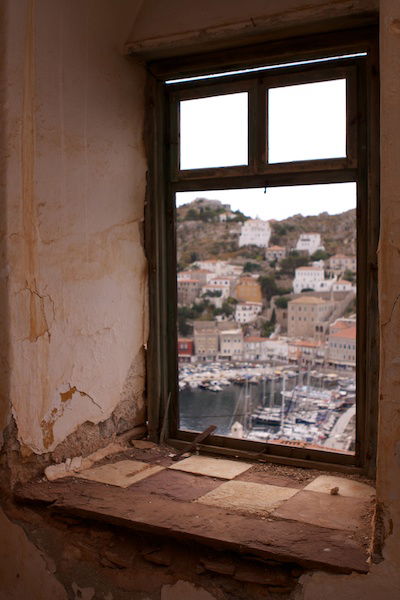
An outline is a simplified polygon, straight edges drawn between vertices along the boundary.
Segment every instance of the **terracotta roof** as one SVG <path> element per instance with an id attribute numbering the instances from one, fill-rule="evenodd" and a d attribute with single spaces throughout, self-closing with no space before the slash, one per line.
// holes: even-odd
<path id="1" fill-rule="evenodd" d="M 323 269 L 323 267 L 319 267 L 311 266 L 313 267 L 302 266 L 304 267 L 300 267 L 296 268 L 296 271 L 310 271 L 315 270 L 322 271 Z"/>
<path id="2" fill-rule="evenodd" d="M 226 334 L 233 334 L 237 335 L 237 334 L 242 332 L 242 329 L 240 328 L 236 328 L 238 329 L 228 330 L 223 330 L 219 333 L 221 333 L 221 335 Z"/>
<path id="3" fill-rule="evenodd" d="M 199 283 L 199 280 L 195 279 L 188 279 L 184 278 L 186 279 L 178 279 L 177 282 L 178 284 L 187 283 Z"/>
<path id="4" fill-rule="evenodd" d="M 354 259 L 356 258 L 355 255 L 348 255 L 340 254 L 336 254 L 332 256 L 331 255 L 330 259 L 334 259 L 338 258 L 343 259 L 343 258 L 348 259 Z"/>
<path id="5" fill-rule="evenodd" d="M 321 346 L 321 342 L 317 342 L 304 340 L 305 341 L 301 341 L 289 342 L 289 345 L 292 345 L 306 347 L 316 347 Z"/>
<path id="6" fill-rule="evenodd" d="M 293 300 L 289 301 L 289 305 L 294 303 L 299 304 L 324 304 L 327 302 L 321 298 L 312 296 L 303 296 L 305 297 L 300 297 Z"/>
<path id="7" fill-rule="evenodd" d="M 346 329 L 354 326 L 353 323 L 350 323 L 343 320 L 338 320 L 333 323 L 332 323 L 330 327 L 332 328 L 339 329 Z"/>
<path id="8" fill-rule="evenodd" d="M 331 334 L 330 335 L 331 338 L 339 338 L 355 340 L 356 338 L 356 327 L 352 326 L 351 326 Z"/>
<path id="9" fill-rule="evenodd" d="M 236 306 L 245 306 L 250 305 L 254 306 L 254 305 L 258 307 L 262 306 L 262 304 L 261 302 L 245 301 L 246 302 L 241 302 Z"/>
<path id="10" fill-rule="evenodd" d="M 347 280 L 339 280 L 335 283 L 338 284 L 347 284 L 351 285 L 351 282 Z"/>
<path id="11" fill-rule="evenodd" d="M 274 245 L 276 246 L 271 246 L 267 248 L 267 252 L 269 250 L 283 250 L 287 249 L 283 246 Z"/>
<path id="12" fill-rule="evenodd" d="M 248 336 L 244 338 L 244 341 L 245 343 L 258 342 L 265 340 L 267 338 L 265 338 L 258 336 Z"/>

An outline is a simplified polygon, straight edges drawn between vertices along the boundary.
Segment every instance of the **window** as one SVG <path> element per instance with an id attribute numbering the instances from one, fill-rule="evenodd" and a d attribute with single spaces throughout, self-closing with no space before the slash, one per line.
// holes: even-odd
<path id="1" fill-rule="evenodd" d="M 362 29 L 355 32 L 300 40 L 277 44 L 273 54 L 260 47 L 231 54 L 232 64 L 221 54 L 179 62 L 166 61 L 150 65 L 158 80 L 153 86 L 155 110 L 152 114 L 153 137 L 152 172 L 146 221 L 146 240 L 152 276 L 150 304 L 152 325 L 148 357 L 149 428 L 153 439 L 190 440 L 210 423 L 204 421 L 185 423 L 182 391 L 202 380 L 214 399 L 199 400 L 197 406 L 218 404 L 218 411 L 212 415 L 217 425 L 225 410 L 233 418 L 232 405 L 239 404 L 221 382 L 233 376 L 246 386 L 251 378 L 262 395 L 263 375 L 248 360 L 258 361 L 268 375 L 268 393 L 273 399 L 269 405 L 247 405 L 247 421 L 275 417 L 280 435 L 251 435 L 236 440 L 222 424 L 208 444 L 225 452 L 262 452 L 282 463 L 303 464 L 303 460 L 374 472 L 377 372 L 377 343 L 376 252 L 378 223 L 376 135 L 377 112 L 375 31 Z M 345 252 L 357 273 L 349 272 L 345 265 L 334 266 L 330 256 L 343 253 L 339 244 L 332 244 L 326 228 L 297 230 L 297 241 L 273 214 L 273 207 L 288 211 L 290 206 L 307 215 L 351 213 L 354 225 L 344 224 L 352 241 Z M 354 437 L 346 448 L 334 444 L 332 429 L 322 434 L 323 422 L 336 422 L 355 393 L 356 413 L 346 431 Z M 288 304 L 286 336 L 269 337 L 277 328 L 277 313 L 273 303 L 280 293 L 276 275 L 282 272 Z M 179 371 L 177 348 L 178 338 L 191 338 L 191 367 L 184 363 L 185 379 Z M 191 296 L 181 303 L 176 293 L 176 272 L 198 282 Z M 345 334 L 356 342 L 356 362 L 338 350 L 334 338 Z M 299 396 L 301 386 L 328 392 L 315 397 L 313 424 L 300 401 L 311 403 L 310 397 Z M 321 324 L 315 327 L 312 319 L 294 319 L 292 311 L 315 311 Z M 282 255 L 270 265 L 264 252 L 272 245 L 283 246 Z M 256 359 L 247 339 L 254 334 L 261 340 Z M 302 432 L 297 446 L 287 444 L 295 427 Z M 335 283 L 346 277 L 353 278 L 350 291 Z M 215 292 L 211 286 L 226 276 L 227 287 Z M 345 392 L 345 377 L 339 387 L 340 369 L 349 370 Z M 264 344 L 281 344 L 280 351 L 271 353 Z M 323 411 L 323 403 L 329 404 L 332 416 Z M 222 336 L 222 332 L 239 333 L 239 337 Z M 231 343 L 235 345 L 231 352 L 221 346 Z M 238 362 L 248 364 L 245 375 Z M 295 365 L 296 381 L 289 382 Z M 305 299 L 299 307 L 295 295 Z M 208 236 L 206 253 L 202 239 Z M 294 52 L 288 57 L 288 43 Z M 235 72 L 234 64 L 244 68 Z"/>

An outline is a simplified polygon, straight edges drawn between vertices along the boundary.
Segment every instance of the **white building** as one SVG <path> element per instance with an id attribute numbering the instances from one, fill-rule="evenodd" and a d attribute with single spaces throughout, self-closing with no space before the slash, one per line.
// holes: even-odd
<path id="1" fill-rule="evenodd" d="M 337 254 L 330 257 L 329 261 L 329 265 L 331 269 L 336 270 L 349 270 L 355 272 L 357 269 L 357 263 L 356 256 L 352 255 Z"/>
<path id="2" fill-rule="evenodd" d="M 295 270 L 295 277 L 293 281 L 293 289 L 296 294 L 300 293 L 304 290 L 323 291 L 330 291 L 335 283 L 337 278 L 325 279 L 324 276 L 324 269 L 320 267 L 300 267 Z"/>
<path id="3" fill-rule="evenodd" d="M 333 291 L 356 291 L 356 287 L 352 285 L 353 284 L 349 281 L 345 280 L 339 280 L 334 283 L 333 287 Z"/>
<path id="4" fill-rule="evenodd" d="M 209 271 L 201 269 L 192 269 L 194 270 L 181 271 L 177 273 L 177 281 L 188 280 L 195 280 L 199 281 L 203 285 L 207 283 L 215 275 Z"/>
<path id="5" fill-rule="evenodd" d="M 229 276 L 238 277 L 243 271 L 243 265 L 235 265 L 231 264 L 226 261 L 209 259 L 210 260 L 197 261 L 193 264 L 201 271 L 208 271 L 211 275 L 208 280 L 212 278 L 219 277 L 225 277 Z"/>
<path id="6" fill-rule="evenodd" d="M 210 286 L 219 286 L 224 289 L 228 291 L 228 295 L 231 295 L 236 279 L 235 277 L 227 276 L 223 277 L 221 276 L 219 277 L 214 277 L 208 280 L 207 285 Z"/>
<path id="7" fill-rule="evenodd" d="M 244 360 L 249 360 L 253 361 L 262 360 L 262 361 L 271 360 L 286 361 L 288 358 L 288 343 L 286 339 L 278 339 L 270 340 L 272 339 L 256 336 L 248 336 L 244 338 L 243 347 L 243 356 Z"/>
<path id="8" fill-rule="evenodd" d="M 255 320 L 262 311 L 262 303 L 256 302 L 244 302 L 236 305 L 235 314 L 235 318 L 236 322 L 241 323 L 249 323 Z"/>
<path id="9" fill-rule="evenodd" d="M 239 240 L 239 247 L 247 245 L 254 245 L 262 247 L 267 247 L 271 236 L 271 228 L 269 222 L 259 219 L 251 219 L 242 224 Z"/>
<path id="10" fill-rule="evenodd" d="M 319 249 L 323 250 L 324 248 L 321 242 L 321 237 L 319 233 L 302 233 L 297 241 L 296 250 L 306 252 L 311 255 Z"/>
<path id="11" fill-rule="evenodd" d="M 222 304 L 230 295 L 229 291 L 229 286 L 222 285 L 218 285 L 210 283 L 202 287 L 201 292 L 202 296 L 206 294 L 209 302 L 218 308 L 222 308 Z"/>
<path id="12" fill-rule="evenodd" d="M 208 259 L 210 260 L 197 261 L 193 264 L 200 269 L 208 271 L 216 275 L 220 275 L 224 273 L 227 265 L 227 261 Z"/>

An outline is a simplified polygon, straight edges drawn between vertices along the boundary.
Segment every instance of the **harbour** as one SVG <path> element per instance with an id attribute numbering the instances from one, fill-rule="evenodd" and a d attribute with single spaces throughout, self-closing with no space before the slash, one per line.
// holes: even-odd
<path id="1" fill-rule="evenodd" d="M 258 364 L 228 364 L 212 363 L 207 365 L 183 366 L 180 370 L 179 386 L 180 428 L 189 431 L 201 431 L 210 425 L 217 425 L 217 435 L 280 443 L 292 442 L 352 452 L 354 448 L 355 432 L 355 384 L 354 377 L 308 369 L 294 369 L 292 365 Z"/>

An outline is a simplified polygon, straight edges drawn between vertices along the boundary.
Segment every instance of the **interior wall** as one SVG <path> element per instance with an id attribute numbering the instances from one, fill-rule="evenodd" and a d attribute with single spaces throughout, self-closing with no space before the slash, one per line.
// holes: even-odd
<path id="1" fill-rule="evenodd" d="M 194 3 L 173 0 L 169 2 L 130 0 L 6 0 L 1 5 L 0 21 L 5 28 L 1 56 L 8 84 L 0 89 L 3 107 L 1 211 L 0 328 L 1 353 L 0 360 L 0 431 L 14 418 L 23 452 L 41 454 L 54 449 L 85 422 L 104 422 L 124 398 L 136 407 L 130 423 L 141 417 L 144 378 L 142 349 L 147 337 L 146 267 L 141 238 L 146 169 L 142 138 L 144 111 L 144 69 L 139 61 L 122 58 L 124 41 L 151 52 L 162 46 L 177 49 L 184 39 L 204 44 L 212 36 L 228 37 L 236 29 L 261 24 L 264 30 L 330 16 L 368 11 L 378 3 L 374 0 L 282 0 L 278 3 L 229 1 Z M 381 35 L 381 238 L 379 254 L 380 279 L 381 357 L 377 493 L 385 530 L 382 562 L 372 565 L 370 574 L 343 576 L 315 573 L 304 576 L 296 599 L 397 600 L 400 593 L 400 455 L 399 364 L 400 306 L 397 282 L 400 278 L 400 209 L 399 205 L 400 165 L 400 8 L 398 0 L 380 0 Z M 37 569 L 28 569 L 30 561 L 35 560 L 43 582 L 42 598 L 64 597 L 52 573 L 51 553 L 44 562 L 24 538 L 15 548 L 26 548 L 17 568 L 26 571 L 25 589 L 33 587 Z M 17 542 L 23 531 L 4 520 L 1 529 Z M 7 592 L 7 600 L 20 600 L 23 596 L 12 585 Z M 97 575 L 95 570 L 90 576 L 94 599 Z M 197 589 L 186 597 L 201 598 L 202 591 Z"/>
<path id="2" fill-rule="evenodd" d="M 111 7 L 107 0 L 21 0 L 7 4 L 7 49 L 6 126 L 7 260 L 3 274 L 8 276 L 9 396 L 20 443 L 29 451 L 39 454 L 51 451 L 82 423 L 106 421 L 123 397 L 128 397 L 132 405 L 130 424 L 135 424 L 134 407 L 143 413 L 142 398 L 144 375 L 141 351 L 147 339 L 146 263 L 142 243 L 142 227 L 146 169 L 143 141 L 144 89 L 144 68 L 137 61 L 125 59 L 120 50 L 140 2 L 120 0 Z"/>
<path id="3" fill-rule="evenodd" d="M 194 52 L 203 49 L 206 42 L 208 50 L 239 43 L 239 39 L 246 39 L 247 43 L 261 41 L 273 37 L 275 31 L 280 31 L 284 28 L 291 29 L 300 26 L 310 25 L 328 20 L 350 18 L 378 10 L 379 0 L 313 0 L 309 2 L 302 0 L 282 0 L 278 1 L 250 0 L 244 2 L 240 0 L 205 0 L 189 3 L 182 0 L 147 0 L 140 9 L 126 44 L 126 50 L 153 56 L 179 54 L 183 52 Z"/>

